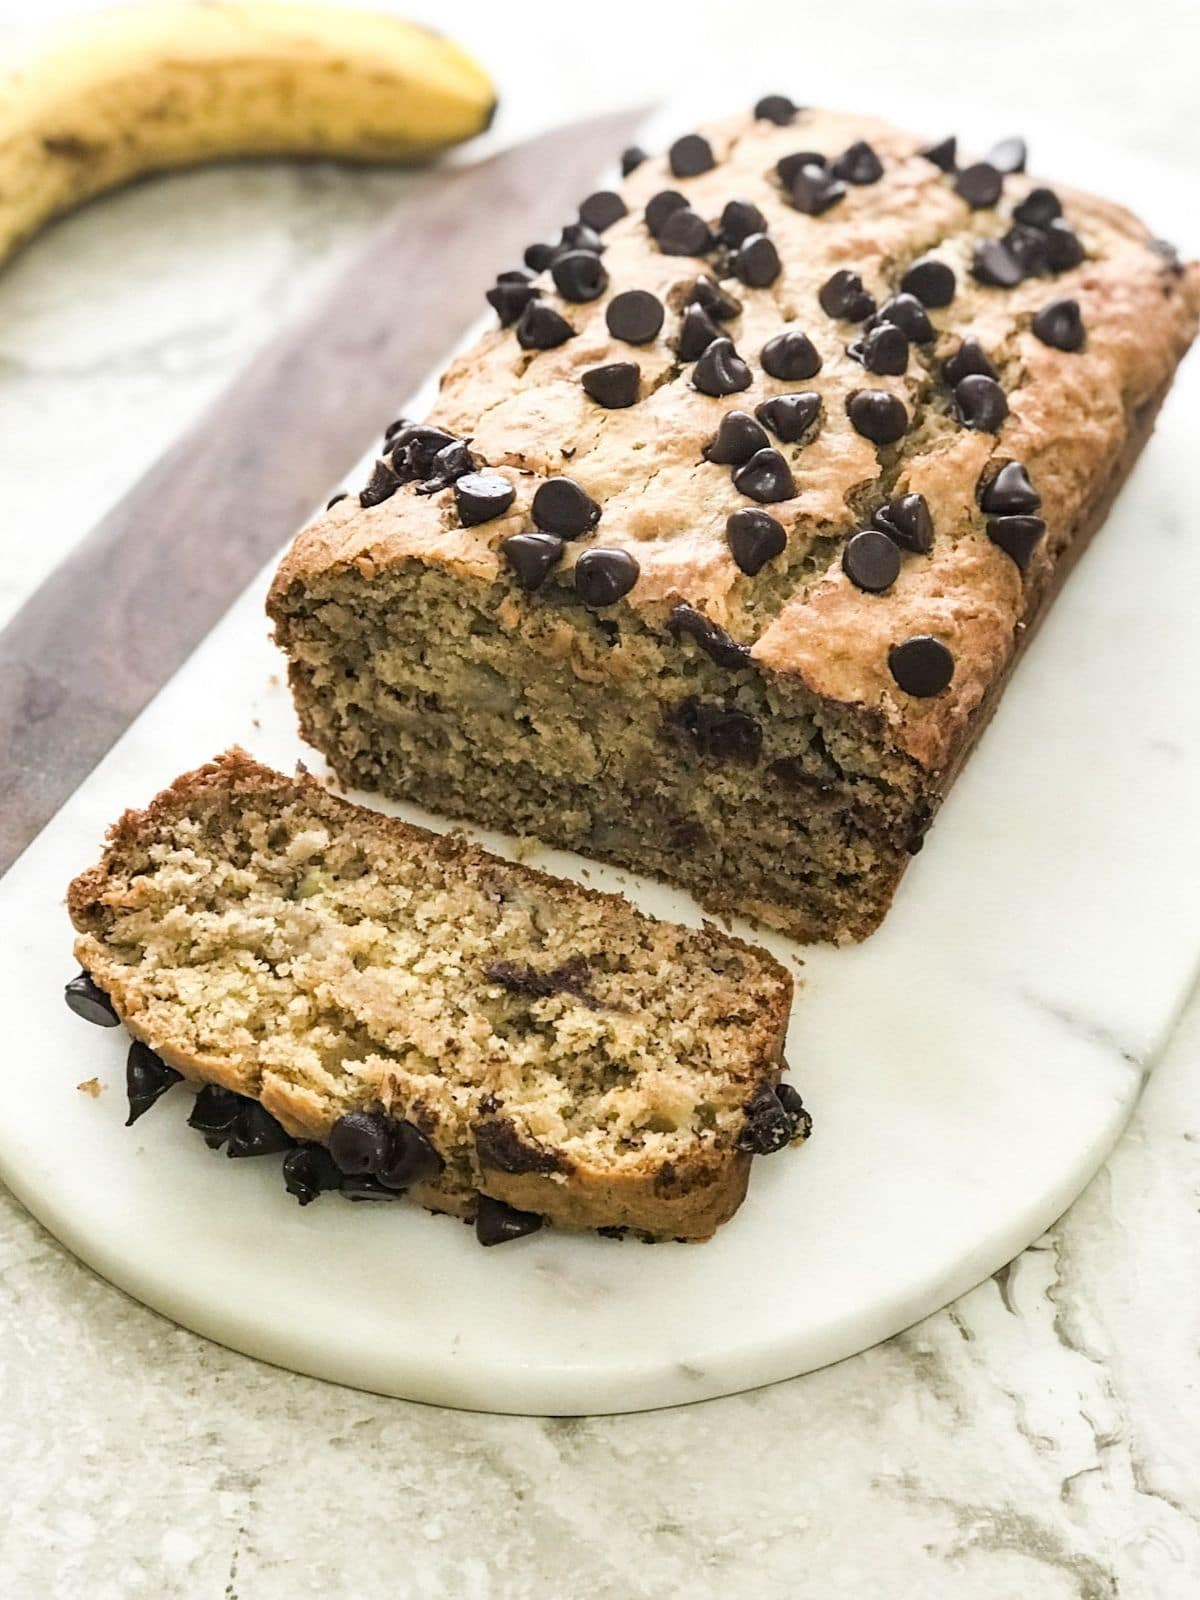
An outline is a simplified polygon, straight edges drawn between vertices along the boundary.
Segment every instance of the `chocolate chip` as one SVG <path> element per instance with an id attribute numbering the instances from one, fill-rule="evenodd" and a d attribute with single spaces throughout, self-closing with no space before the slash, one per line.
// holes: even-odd
<path id="1" fill-rule="evenodd" d="M 718 230 L 719 237 L 724 244 L 734 249 L 753 234 L 764 234 L 768 232 L 768 222 L 759 208 L 750 201 L 735 199 L 727 203 L 722 213 Z"/>
<path id="2" fill-rule="evenodd" d="M 332 496 L 327 502 L 325 507 L 326 511 L 332 510 L 334 506 L 340 503 L 348 498 L 348 493 L 345 491 L 341 491 Z"/>
<path id="3" fill-rule="evenodd" d="M 760 361 L 767 375 L 782 381 L 801 381 L 813 378 L 821 369 L 821 358 L 809 337 L 798 329 L 788 329 L 768 340 L 760 352 Z"/>
<path id="4" fill-rule="evenodd" d="M 886 300 L 873 315 L 868 325 L 873 327 L 887 322 L 900 328 L 911 342 L 922 344 L 932 342 L 937 335 L 922 303 L 912 293 L 899 293 Z"/>
<path id="5" fill-rule="evenodd" d="M 558 1172 L 564 1164 L 557 1152 L 534 1140 L 509 1119 L 488 1114 L 487 1120 L 479 1121 L 473 1130 L 476 1154 L 482 1166 L 512 1174 Z M 595 1010 L 598 1004 L 588 995 L 584 986 L 589 974 L 588 963 L 582 955 L 570 957 L 560 968 L 544 971 L 503 961 L 490 962 L 485 969 L 485 978 L 511 993 L 536 999 L 566 994 L 582 999 Z"/>
<path id="6" fill-rule="evenodd" d="M 676 710 L 673 723 L 689 738 L 699 756 L 722 763 L 730 762 L 745 765 L 755 765 L 761 756 L 762 732 L 759 722 L 745 713 L 702 701 L 691 695 Z"/>
<path id="7" fill-rule="evenodd" d="M 187 1119 L 188 1126 L 202 1133 L 209 1148 L 217 1149 L 224 1143 L 241 1109 L 248 1103 L 246 1098 L 222 1086 L 208 1083 L 199 1090 Z"/>
<path id="8" fill-rule="evenodd" d="M 1002 243 L 1019 264 L 1025 277 L 1043 275 L 1048 269 L 1048 246 L 1045 234 L 1041 230 L 1021 224 L 1014 224 L 1003 237 Z"/>
<path id="9" fill-rule="evenodd" d="M 901 278 L 901 290 L 915 297 L 927 308 L 939 308 L 950 304 L 956 292 L 956 275 L 948 264 L 931 255 L 926 255 L 913 262 Z"/>
<path id="10" fill-rule="evenodd" d="M 604 252 L 605 247 L 599 233 L 582 220 L 565 226 L 562 230 L 555 258 L 559 259 L 564 253 L 578 251 L 599 255 Z"/>
<path id="11" fill-rule="evenodd" d="M 876 308 L 875 298 L 865 290 L 860 276 L 848 269 L 837 269 L 818 291 L 818 299 L 821 307 L 831 318 L 853 322 L 861 322 L 873 314 Z"/>
<path id="12" fill-rule="evenodd" d="M 793 1136 L 793 1122 L 772 1085 L 764 1082 L 744 1105 L 745 1123 L 738 1137 L 738 1148 L 747 1154 L 764 1155 L 777 1152 L 789 1144 Z"/>
<path id="13" fill-rule="evenodd" d="M 716 464 L 737 466 L 745 463 L 759 450 L 769 446 L 769 441 L 763 427 L 747 413 L 739 410 L 731 410 L 723 416 L 715 436 L 703 450 L 704 459 Z"/>
<path id="14" fill-rule="evenodd" d="M 586 394 L 597 403 L 607 409 L 623 409 L 635 404 L 639 396 L 640 368 L 634 362 L 616 362 L 589 369 L 582 374 L 581 383 Z"/>
<path id="15" fill-rule="evenodd" d="M 753 381 L 750 368 L 739 356 L 731 340 L 719 336 L 709 344 L 697 362 L 693 372 L 693 385 L 701 392 L 711 396 L 720 397 L 747 389 Z"/>
<path id="16" fill-rule="evenodd" d="M 661 330 L 665 314 L 662 302 L 653 294 L 646 290 L 634 289 L 621 292 L 610 301 L 606 309 L 606 321 L 609 332 L 616 338 L 628 343 L 640 345 L 652 342 Z"/>
<path id="17" fill-rule="evenodd" d="M 1021 283 L 1025 275 L 1020 262 L 1001 239 L 989 238 L 977 242 L 974 247 L 971 270 L 973 278 L 986 285 L 1012 289 Z"/>
<path id="18" fill-rule="evenodd" d="M 1058 197 L 1054 191 L 1046 187 L 1035 187 L 1013 208 L 1013 217 L 1017 222 L 1036 228 L 1045 228 L 1051 222 L 1062 215 L 1062 207 Z"/>
<path id="19" fill-rule="evenodd" d="M 963 378 L 955 385 L 953 393 L 955 415 L 964 426 L 981 431 L 996 432 L 1008 415 L 1008 404 L 1003 390 L 996 380 L 980 375 L 972 374 Z"/>
<path id="20" fill-rule="evenodd" d="M 1016 460 L 1006 463 L 984 488 L 980 497 L 981 508 L 986 512 L 1001 514 L 1017 513 L 1022 514 L 1036 512 L 1041 507 L 1041 496 L 1031 483 L 1024 465 Z"/>
<path id="21" fill-rule="evenodd" d="M 887 445 L 901 438 L 909 424 L 908 413 L 900 400 L 883 390 L 859 390 L 847 399 L 846 410 L 852 425 L 859 434 L 878 445 Z"/>
<path id="22" fill-rule="evenodd" d="M 540 531 L 552 533 L 565 538 L 576 538 L 589 531 L 599 521 L 601 509 L 576 480 L 564 475 L 545 480 L 537 489 L 532 499 L 531 514 L 535 525 Z"/>
<path id="23" fill-rule="evenodd" d="M 551 268 L 551 274 L 558 292 L 571 303 L 587 303 L 599 297 L 607 286 L 608 275 L 599 256 L 588 250 L 573 249 L 556 258 Z"/>
<path id="24" fill-rule="evenodd" d="M 1185 269 L 1177 246 L 1172 242 L 1163 238 L 1152 238 L 1147 243 L 1147 247 L 1153 252 L 1160 257 L 1174 276 L 1182 275 Z"/>
<path id="25" fill-rule="evenodd" d="M 522 348 L 536 350 L 552 349 L 559 346 L 574 336 L 574 329 L 553 307 L 540 300 L 534 300 L 524 309 L 516 326 L 517 339 Z"/>
<path id="26" fill-rule="evenodd" d="M 999 373 L 974 336 L 967 336 L 962 341 L 957 351 L 943 362 L 942 371 L 945 380 L 952 388 L 969 375 L 978 375 L 997 380 Z"/>
<path id="27" fill-rule="evenodd" d="M 1085 343 L 1085 330 L 1078 301 L 1068 297 L 1051 301 L 1034 315 L 1031 326 L 1036 337 L 1047 346 L 1066 352 L 1078 351 Z"/>
<path id="28" fill-rule="evenodd" d="M 1045 229 L 1048 266 L 1051 271 L 1057 273 L 1069 270 L 1079 265 L 1084 260 L 1084 250 L 1079 238 L 1063 219 L 1053 219 Z"/>
<path id="29" fill-rule="evenodd" d="M 851 144 L 844 153 L 833 162 L 831 169 L 835 176 L 855 185 L 869 185 L 879 181 L 883 174 L 883 165 L 873 148 L 865 141 L 860 140 Z"/>
<path id="30" fill-rule="evenodd" d="M 941 693 L 952 680 L 954 669 L 954 656 L 943 643 L 930 635 L 916 635 L 890 648 L 888 659 L 889 670 L 899 687 L 914 697 L 927 698 Z"/>
<path id="31" fill-rule="evenodd" d="M 497 283 L 485 293 L 487 301 L 497 312 L 502 326 L 509 326 L 517 320 L 527 304 L 538 297 L 540 291 L 527 280 L 519 281 L 511 280 Z"/>
<path id="32" fill-rule="evenodd" d="M 733 472 L 733 485 L 739 492 L 760 503 L 774 503 L 792 498 L 797 491 L 787 459 L 775 448 L 768 446 L 759 450 Z"/>
<path id="33" fill-rule="evenodd" d="M 863 337 L 848 347 L 848 353 L 869 371 L 878 374 L 902 375 L 907 370 L 909 351 L 908 339 L 900 328 L 890 323 L 883 323 L 867 331 Z"/>
<path id="34" fill-rule="evenodd" d="M 133 1040 L 128 1051 L 126 1070 L 126 1084 L 129 1112 L 125 1125 L 129 1127 L 175 1084 L 182 1080 L 182 1074 L 163 1061 L 150 1047 L 140 1040 Z"/>
<path id="35" fill-rule="evenodd" d="M 802 1099 L 797 1090 L 790 1083 L 782 1082 L 775 1085 L 775 1094 L 788 1116 L 793 1128 L 792 1138 L 799 1136 L 806 1139 L 812 1135 L 812 1118 L 804 1106 Z"/>
<path id="36" fill-rule="evenodd" d="M 1007 174 L 1024 172 L 1027 159 L 1027 146 L 1022 138 L 1014 136 L 998 141 L 987 154 L 986 161 L 1000 173 Z"/>
<path id="37" fill-rule="evenodd" d="M 541 273 L 548 269 L 559 252 L 559 247 L 553 244 L 544 242 L 537 242 L 527 247 L 523 254 L 524 262 L 529 269 L 536 273 Z"/>
<path id="38" fill-rule="evenodd" d="M 956 175 L 954 187 L 959 196 L 974 210 L 994 207 L 1000 198 L 1003 185 L 1003 175 L 988 162 L 979 162 L 960 170 Z"/>
<path id="39" fill-rule="evenodd" d="M 731 320 L 740 314 L 742 306 L 740 301 L 712 278 L 702 274 L 686 287 L 682 304 L 686 306 L 694 304 L 699 306 L 716 321 Z"/>
<path id="40" fill-rule="evenodd" d="M 922 149 L 918 153 L 945 173 L 952 173 L 956 170 L 957 136 L 949 136 L 941 141 Z"/>
<path id="41" fill-rule="evenodd" d="M 821 215 L 842 199 L 846 193 L 845 185 L 839 181 L 825 168 L 809 164 L 801 167 L 792 180 L 789 193 L 792 206 L 803 214 L 814 216 Z"/>
<path id="42" fill-rule="evenodd" d="M 477 1240 L 483 1247 L 491 1247 L 513 1241 L 538 1231 L 543 1225 L 543 1218 L 535 1213 L 520 1210 L 492 1197 L 479 1194 L 474 1225 Z"/>
<path id="43" fill-rule="evenodd" d="M 396 1118 L 388 1118 L 386 1146 L 383 1157 L 372 1171 L 372 1175 L 386 1187 L 395 1190 L 405 1190 L 413 1185 L 434 1180 L 444 1169 L 445 1163 L 423 1132 L 412 1122 Z"/>
<path id="44" fill-rule="evenodd" d="M 475 526 L 504 515 L 513 503 L 515 496 L 515 489 L 508 479 L 496 472 L 485 470 L 466 474 L 458 479 L 454 486 L 454 495 L 461 523 L 465 527 Z"/>
<path id="45" fill-rule="evenodd" d="M 781 262 L 775 246 L 767 235 L 760 232 L 747 237 L 738 249 L 733 261 L 734 270 L 739 280 L 751 287 L 760 288 L 767 287 L 777 279 L 781 270 Z"/>
<path id="46" fill-rule="evenodd" d="M 697 609 L 684 603 L 677 603 L 673 608 L 668 624 L 668 630 L 674 638 L 689 637 L 718 665 L 728 670 L 738 670 L 751 665 L 750 649 L 735 640 L 728 632 Z"/>
<path id="47" fill-rule="evenodd" d="M 789 190 L 795 178 L 804 167 L 811 166 L 824 170 L 828 165 L 826 159 L 822 154 L 812 151 L 796 151 L 781 158 L 776 163 L 775 172 L 784 190 Z"/>
<path id="48" fill-rule="evenodd" d="M 610 190 L 599 190 L 586 197 L 579 207 L 579 217 L 582 222 L 598 234 L 602 234 L 606 229 L 625 216 L 628 209 L 620 195 Z"/>
<path id="49" fill-rule="evenodd" d="M 712 149 L 707 139 L 698 134 L 689 134 L 677 139 L 668 149 L 668 158 L 672 173 L 679 178 L 693 177 L 712 169 L 716 164 Z"/>
<path id="50" fill-rule="evenodd" d="M 1045 534 L 1046 524 L 1040 517 L 1029 515 L 1005 515 L 987 520 L 986 529 L 989 539 L 1008 554 L 1021 570 L 1025 570 L 1035 548 Z"/>
<path id="51" fill-rule="evenodd" d="M 685 363 L 698 360 L 713 342 L 723 337 L 720 329 L 705 310 L 700 305 L 691 305 L 686 308 L 681 323 L 679 336 L 676 345 L 676 351 L 680 360 Z"/>
<path id="52" fill-rule="evenodd" d="M 355 1202 L 392 1202 L 400 1198 L 400 1192 L 388 1188 L 369 1175 L 343 1175 L 340 1187 L 341 1196 Z"/>
<path id="53" fill-rule="evenodd" d="M 297 1199 L 301 1206 L 309 1204 L 324 1192 L 339 1190 L 342 1185 L 342 1176 L 325 1146 L 315 1143 L 304 1143 L 288 1152 L 283 1161 L 282 1170 L 286 1191 Z"/>
<path id="54" fill-rule="evenodd" d="M 387 461 L 379 460 L 375 463 L 370 479 L 359 495 L 360 505 L 365 508 L 376 506 L 384 502 L 394 495 L 400 484 L 400 478 Z"/>
<path id="55" fill-rule="evenodd" d="M 713 247 L 713 237 L 707 224 L 699 214 L 688 207 L 674 211 L 665 221 L 657 236 L 658 247 L 663 254 L 675 256 L 700 256 Z"/>
<path id="56" fill-rule="evenodd" d="M 288 1134 L 279 1121 L 258 1102 L 251 1100 L 244 1103 L 229 1128 L 226 1149 L 227 1155 L 232 1158 L 249 1158 L 280 1153 L 294 1147 L 296 1140 Z"/>
<path id="57" fill-rule="evenodd" d="M 403 430 L 413 427 L 414 425 L 409 419 L 401 417 L 392 421 L 385 430 L 384 435 L 385 440 L 391 440 L 395 435 Z"/>
<path id="58" fill-rule="evenodd" d="M 657 237 L 668 218 L 678 210 L 690 209 L 686 197 L 677 191 L 667 189 L 657 192 L 648 202 L 644 211 L 644 217 L 648 228 L 652 236 Z"/>
<path id="59" fill-rule="evenodd" d="M 873 593 L 883 593 L 893 584 L 900 571 L 901 559 L 897 546 L 887 534 L 875 528 L 868 528 L 854 534 L 845 545 L 842 555 L 842 568 L 846 575 L 859 589 Z"/>
<path id="60" fill-rule="evenodd" d="M 726 521 L 726 537 L 736 565 L 748 576 L 755 576 L 767 562 L 781 554 L 786 547 L 787 539 L 782 525 L 771 515 L 761 510 L 745 508 L 731 514 Z"/>
<path id="61" fill-rule="evenodd" d="M 342 1114 L 332 1125 L 329 1136 L 329 1151 L 339 1171 L 348 1175 L 374 1175 L 377 1167 L 386 1160 L 389 1140 L 388 1125 L 390 1119 L 380 1112 L 357 1110 Z"/>
<path id="62" fill-rule="evenodd" d="M 818 419 L 821 407 L 820 396 L 813 392 L 801 392 L 771 397 L 756 407 L 755 417 L 784 443 L 796 443 L 811 429 Z"/>
<path id="63" fill-rule="evenodd" d="M 934 532 L 931 514 L 924 496 L 918 493 L 908 493 L 892 500 L 875 511 L 872 518 L 873 526 L 885 534 L 901 547 L 919 553 L 928 553 L 932 548 Z"/>
<path id="64" fill-rule="evenodd" d="M 426 478 L 435 472 L 435 462 L 440 452 L 455 441 L 455 436 L 443 429 L 427 424 L 412 423 L 406 426 L 389 440 L 392 467 L 403 479 Z"/>
<path id="65" fill-rule="evenodd" d="M 622 175 L 627 177 L 648 158 L 648 153 L 639 146 L 633 145 L 624 149 L 621 155 L 620 162 Z"/>
<path id="66" fill-rule="evenodd" d="M 794 119 L 798 109 L 788 96 L 774 94 L 762 97 L 756 102 L 753 113 L 756 119 L 769 121 L 778 126 L 789 126 Z"/>
<path id="67" fill-rule="evenodd" d="M 640 570 L 636 559 L 626 551 L 614 548 L 594 547 L 586 550 L 579 556 L 574 569 L 574 586 L 584 603 L 592 607 L 605 607 L 615 603 L 625 596 L 636 584 Z"/>
<path id="68" fill-rule="evenodd" d="M 81 971 L 78 976 L 69 981 L 64 987 L 64 997 L 67 1005 L 76 1015 L 93 1024 L 106 1027 L 116 1026 L 120 1021 L 109 995 L 100 988 L 86 971 Z"/>
<path id="69" fill-rule="evenodd" d="M 441 449 L 434 457 L 429 478 L 419 486 L 416 492 L 421 495 L 429 495 L 440 491 L 474 470 L 475 463 L 464 441 L 456 439 Z"/>
<path id="70" fill-rule="evenodd" d="M 516 534 L 504 540 L 500 548 L 520 587 L 529 592 L 536 591 L 561 559 L 564 548 L 564 540 L 553 534 L 535 531 Z"/>

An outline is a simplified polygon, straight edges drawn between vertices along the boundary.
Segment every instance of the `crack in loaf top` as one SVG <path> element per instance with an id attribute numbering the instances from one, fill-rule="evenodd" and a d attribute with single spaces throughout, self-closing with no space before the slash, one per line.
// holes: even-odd
<path id="1" fill-rule="evenodd" d="M 428 429 L 396 425 L 364 494 L 341 499 L 296 542 L 275 583 L 276 606 L 291 583 L 354 566 L 367 577 L 414 557 L 499 586 L 498 604 L 524 590 L 523 606 L 628 604 L 661 633 L 680 602 L 702 613 L 768 672 L 797 675 L 815 694 L 881 715 L 892 744 L 933 769 L 951 758 L 968 718 L 1011 655 L 1017 628 L 1048 581 L 1059 553 L 1111 474 L 1139 411 L 1161 391 L 1195 331 L 1200 279 L 1121 207 L 1026 177 L 1020 140 L 996 147 L 992 161 L 957 166 L 952 140 L 937 148 L 873 120 L 807 109 L 788 116 L 772 96 L 769 115 L 733 117 L 678 140 L 664 157 L 632 157 L 621 189 L 590 196 L 558 245 L 532 245 L 525 270 L 506 271 L 489 294 L 501 322 L 448 369 Z"/>

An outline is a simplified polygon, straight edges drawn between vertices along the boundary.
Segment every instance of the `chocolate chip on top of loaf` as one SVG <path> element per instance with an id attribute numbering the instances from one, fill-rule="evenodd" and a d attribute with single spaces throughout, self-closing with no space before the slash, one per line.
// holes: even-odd
<path id="1" fill-rule="evenodd" d="M 448 369 L 430 422 L 394 432 L 363 495 L 339 502 L 300 537 L 282 565 L 269 601 L 305 732 L 345 780 L 664 875 L 719 909 L 740 909 L 801 937 L 858 938 L 876 926 L 1036 615 L 1090 535 L 1136 454 L 1196 326 L 1200 281 L 1121 207 L 1027 176 L 1024 143 L 1007 138 L 978 160 L 866 118 L 806 109 L 771 94 L 752 113 L 682 133 L 663 156 L 629 155 L 623 183 L 590 196 L 556 242 L 537 242 L 489 291 L 498 323 Z M 751 663 L 733 672 L 671 621 L 681 603 L 712 623 Z M 588 514 L 568 523 L 542 513 L 547 487 L 566 483 Z M 1016 499 L 995 487 L 1015 467 L 1030 487 Z"/>

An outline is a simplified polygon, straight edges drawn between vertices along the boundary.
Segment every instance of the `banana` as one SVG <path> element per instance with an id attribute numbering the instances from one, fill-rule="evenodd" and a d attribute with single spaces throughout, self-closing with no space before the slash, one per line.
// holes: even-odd
<path id="1" fill-rule="evenodd" d="M 329 6 L 257 0 L 212 0 L 201 4 L 143 3 L 72 19 L 40 34 L 22 55 L 0 63 L 0 262 L 52 218 L 145 173 L 223 158 L 272 155 L 323 156 L 373 163 L 412 163 L 485 130 L 495 110 L 495 92 L 483 70 L 451 41 L 397 17 Z"/>

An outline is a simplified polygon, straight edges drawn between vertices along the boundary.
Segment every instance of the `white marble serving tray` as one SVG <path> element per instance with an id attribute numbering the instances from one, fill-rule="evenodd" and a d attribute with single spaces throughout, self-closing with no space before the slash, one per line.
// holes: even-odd
<path id="1" fill-rule="evenodd" d="M 764 941 L 803 971 L 787 1051 L 817 1125 L 808 1147 L 758 1162 L 745 1208 L 710 1244 L 656 1246 L 547 1233 L 489 1252 L 459 1223 L 406 1206 L 354 1207 L 330 1196 L 302 1211 L 283 1191 L 276 1160 L 228 1163 L 185 1127 L 186 1091 L 176 1090 L 131 1130 L 124 1129 L 124 1032 L 89 1028 L 61 1004 L 61 985 L 74 970 L 62 897 L 68 878 L 95 858 L 104 828 L 121 810 L 234 741 L 282 768 L 304 756 L 262 611 L 266 574 L 245 594 L 0 885 L 0 998 L 9 1038 L 0 1062 L 0 1176 L 51 1231 L 101 1274 L 160 1312 L 224 1344 L 289 1368 L 399 1396 L 495 1411 L 585 1413 L 667 1406 L 763 1384 L 844 1357 L 910 1324 L 998 1269 L 1054 1220 L 1088 1181 L 1118 1136 L 1191 986 L 1200 959 L 1200 743 L 1196 702 L 1200 557 L 1188 487 L 1200 367 L 1183 373 L 1133 479 L 1028 653 L 877 936 L 853 950 L 803 949 L 775 936 Z M 687 896 L 568 855 L 539 850 L 535 863 L 629 895 L 647 911 L 695 923 L 700 914 Z M 75 1089 L 94 1076 L 105 1086 L 97 1099 Z M 483 842 L 511 854 L 513 842 L 478 833 Z"/>

